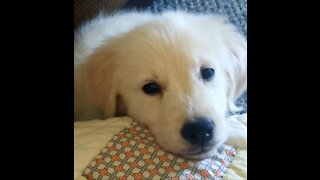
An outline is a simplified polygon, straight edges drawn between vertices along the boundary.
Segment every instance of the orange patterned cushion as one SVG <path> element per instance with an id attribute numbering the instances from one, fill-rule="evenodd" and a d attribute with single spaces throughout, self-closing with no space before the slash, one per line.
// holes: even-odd
<path id="1" fill-rule="evenodd" d="M 113 138 L 95 159 L 91 161 L 87 168 L 84 170 L 83 175 L 89 179 L 199 179 L 203 178 L 208 179 L 222 179 L 225 174 L 237 151 L 234 147 L 226 145 L 222 145 L 216 154 L 211 158 L 200 161 L 195 161 L 184 159 L 173 154 L 163 151 L 155 141 L 150 131 L 137 123 L 134 122 L 130 127 L 126 128 L 113 137 Z"/>

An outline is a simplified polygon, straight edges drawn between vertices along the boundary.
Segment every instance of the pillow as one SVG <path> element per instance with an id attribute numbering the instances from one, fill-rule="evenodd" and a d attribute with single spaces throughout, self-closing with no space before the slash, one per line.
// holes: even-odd
<path id="1" fill-rule="evenodd" d="M 112 139 L 102 150 L 89 164 L 84 170 L 83 175 L 88 179 L 199 179 L 203 178 L 208 179 L 222 179 L 237 152 L 237 148 L 227 145 L 221 145 L 216 154 L 211 158 L 199 161 L 186 159 L 162 150 L 160 146 L 156 143 L 154 138 L 149 130 L 136 122 L 133 122 L 132 125 L 117 133 Z"/>

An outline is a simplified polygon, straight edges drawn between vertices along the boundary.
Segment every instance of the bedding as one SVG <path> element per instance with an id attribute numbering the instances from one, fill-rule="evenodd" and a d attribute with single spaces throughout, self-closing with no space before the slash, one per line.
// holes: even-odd
<path id="1" fill-rule="evenodd" d="M 106 120 L 95 120 L 83 122 L 75 122 L 74 165 L 74 179 L 120 179 L 124 177 L 128 179 L 188 179 L 247 179 L 247 171 L 247 151 L 243 150 L 227 145 L 222 145 L 217 153 L 211 158 L 199 161 L 188 160 L 169 153 L 162 150 L 156 143 L 150 132 L 144 127 L 135 122 L 130 117 L 118 117 L 116 118 L 110 118 Z M 246 126 L 246 114 L 234 116 L 238 120 Z"/>

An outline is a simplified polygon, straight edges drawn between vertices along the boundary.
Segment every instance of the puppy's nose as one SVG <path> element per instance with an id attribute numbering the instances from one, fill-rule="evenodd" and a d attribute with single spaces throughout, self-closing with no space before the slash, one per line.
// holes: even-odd
<path id="1" fill-rule="evenodd" d="M 189 122 L 183 125 L 181 132 L 182 137 L 189 142 L 194 145 L 200 145 L 202 146 L 207 144 L 212 138 L 214 133 L 215 125 L 211 119 L 204 117 L 196 117 L 193 122 Z"/>

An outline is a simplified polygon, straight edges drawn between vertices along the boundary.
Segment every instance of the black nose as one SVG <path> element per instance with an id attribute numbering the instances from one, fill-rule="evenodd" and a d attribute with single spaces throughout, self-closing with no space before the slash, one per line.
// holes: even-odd
<path id="1" fill-rule="evenodd" d="M 215 125 L 212 120 L 209 119 L 205 117 L 198 117 L 194 119 L 194 121 L 184 124 L 181 131 L 182 137 L 189 142 L 194 145 L 202 145 L 202 146 L 206 144 L 212 139 L 215 127 Z"/>

